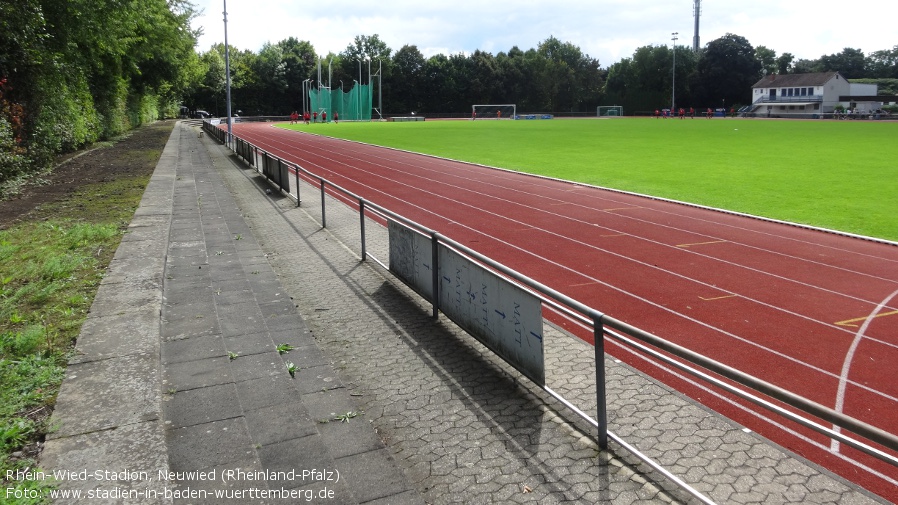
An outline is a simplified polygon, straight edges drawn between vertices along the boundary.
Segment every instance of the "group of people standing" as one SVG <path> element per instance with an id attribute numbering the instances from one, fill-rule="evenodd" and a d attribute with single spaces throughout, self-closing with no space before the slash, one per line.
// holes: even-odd
<path id="1" fill-rule="evenodd" d="M 301 119 L 305 124 L 318 123 L 319 115 L 317 111 L 312 112 L 311 114 L 306 110 L 301 117 L 297 111 L 293 111 L 290 115 L 291 124 L 298 124 Z M 322 110 L 320 117 L 322 123 L 327 123 L 327 110 Z M 339 119 L 339 114 L 334 111 L 333 119 L 334 123 L 338 123 Z"/>
<path id="2" fill-rule="evenodd" d="M 680 119 L 684 119 L 687 115 L 693 119 L 695 119 L 696 111 L 692 106 L 687 110 L 681 107 L 677 112 L 674 108 L 668 109 L 655 109 L 654 116 L 656 119 L 661 118 L 667 119 L 669 117 L 675 117 L 676 114 Z M 708 107 L 705 114 L 708 120 L 714 116 L 714 111 Z M 735 109 L 731 107 L 730 115 L 735 118 Z"/>

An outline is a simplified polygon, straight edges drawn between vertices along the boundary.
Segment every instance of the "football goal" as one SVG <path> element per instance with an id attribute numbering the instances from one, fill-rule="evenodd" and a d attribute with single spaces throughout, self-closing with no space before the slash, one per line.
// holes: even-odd
<path id="1" fill-rule="evenodd" d="M 597 117 L 623 117 L 623 111 L 622 106 L 597 106 Z"/>
<path id="2" fill-rule="evenodd" d="M 472 119 L 516 119 L 516 104 L 477 104 L 472 106 Z"/>

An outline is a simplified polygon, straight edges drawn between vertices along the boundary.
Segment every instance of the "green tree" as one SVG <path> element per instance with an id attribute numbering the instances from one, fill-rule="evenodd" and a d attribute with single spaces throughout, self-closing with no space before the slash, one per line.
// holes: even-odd
<path id="1" fill-rule="evenodd" d="M 782 53 L 776 60 L 776 65 L 777 73 L 784 75 L 792 73 L 792 64 L 794 60 L 794 56 L 790 53 Z"/>
<path id="2" fill-rule="evenodd" d="M 496 55 L 497 88 L 502 91 L 502 98 L 497 101 L 517 104 L 520 110 L 537 110 L 530 105 L 529 91 L 532 80 L 532 71 L 527 65 L 525 54 L 519 47 L 513 46 L 507 53 L 501 52 Z"/>
<path id="3" fill-rule="evenodd" d="M 388 102 L 390 106 L 389 110 L 405 112 L 421 111 L 424 104 L 423 98 L 426 93 L 422 80 L 426 61 L 422 53 L 413 45 L 405 45 L 394 53 L 392 60 L 393 76 L 392 94 Z"/>
<path id="4" fill-rule="evenodd" d="M 877 78 L 898 78 L 898 44 L 891 49 L 876 51 L 868 55 L 865 64 L 867 71 L 868 77 Z"/>
<path id="5" fill-rule="evenodd" d="M 775 51 L 765 46 L 758 46 L 755 50 L 755 54 L 756 60 L 760 63 L 762 71 L 765 71 L 766 74 L 774 74 L 778 72 L 778 59 Z"/>
<path id="6" fill-rule="evenodd" d="M 798 74 L 805 73 L 813 73 L 822 71 L 818 60 L 800 59 L 793 63 L 792 68 L 792 73 Z"/>
<path id="7" fill-rule="evenodd" d="M 289 111 L 302 110 L 302 82 L 311 76 L 316 64 L 317 57 L 314 48 L 309 41 L 300 41 L 294 37 L 290 37 L 277 43 L 283 52 L 284 78 L 286 82 L 286 99 L 284 104 Z"/>
<path id="8" fill-rule="evenodd" d="M 95 140 L 117 134 L 141 123 L 176 113 L 178 103 L 196 78 L 196 58 L 192 50 L 199 32 L 189 26 L 196 13 L 188 0 L 22 0 L 15 2 L 1 0 L 0 5 L 0 80 L 5 80 L 4 100 L 16 106 L 3 109 L 21 111 L 21 132 L 17 133 L 17 149 L 27 149 L 29 162 L 39 166 L 47 163 L 59 152 L 76 149 Z"/>
<path id="9" fill-rule="evenodd" d="M 845 48 L 842 52 L 830 55 L 824 55 L 819 60 L 819 71 L 825 72 L 830 71 L 835 71 L 839 72 L 845 77 L 849 79 L 866 77 L 865 64 L 866 66 L 866 59 L 863 52 L 858 49 Z"/>
<path id="10" fill-rule="evenodd" d="M 693 106 L 691 94 L 688 84 L 688 76 L 696 69 L 696 54 L 684 46 L 677 47 L 676 60 L 676 75 L 674 80 L 673 65 L 674 53 L 668 46 L 644 46 L 636 49 L 632 58 L 626 58 L 608 68 L 608 78 L 605 84 L 605 101 L 609 104 L 622 105 L 627 113 L 635 113 L 651 111 L 657 108 L 670 107 L 672 99 L 676 98 L 677 106 Z M 674 83 L 676 87 L 675 95 L 673 91 Z"/>
<path id="11" fill-rule="evenodd" d="M 754 49 L 744 37 L 729 33 L 724 36 L 708 43 L 699 58 L 695 72 L 690 77 L 690 84 L 694 97 L 698 103 L 708 107 L 729 106 L 750 103 L 752 85 L 761 77 L 761 63 L 757 60 Z"/>

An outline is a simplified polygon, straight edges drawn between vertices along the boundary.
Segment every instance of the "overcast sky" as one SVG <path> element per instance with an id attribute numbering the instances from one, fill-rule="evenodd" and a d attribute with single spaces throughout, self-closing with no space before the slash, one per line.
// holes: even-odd
<path id="1" fill-rule="evenodd" d="M 647 45 L 666 45 L 672 43 L 672 32 L 679 32 L 677 45 L 691 47 L 694 31 L 693 0 L 573 0 L 561 1 L 531 0 L 394 0 L 366 1 L 228 0 L 228 40 L 231 46 L 257 52 L 265 42 L 275 43 L 291 36 L 311 42 L 319 55 L 342 52 L 357 35 L 378 35 L 394 52 L 406 44 L 416 45 L 426 58 L 435 54 L 470 53 L 478 49 L 496 54 L 516 46 L 525 51 L 551 36 L 575 45 L 606 67 L 632 54 L 636 48 Z M 843 3 L 792 0 L 703 0 L 699 37 L 701 46 L 730 32 L 744 37 L 755 47 L 764 45 L 780 54 L 788 51 L 798 58 L 815 59 L 822 55 L 841 52 L 846 47 L 862 50 L 866 54 L 898 45 L 894 23 L 898 16 L 898 0 L 859 0 Z M 205 30 L 197 46 L 201 52 L 224 40 L 223 0 L 193 0 L 204 13 L 194 21 L 194 26 Z"/>

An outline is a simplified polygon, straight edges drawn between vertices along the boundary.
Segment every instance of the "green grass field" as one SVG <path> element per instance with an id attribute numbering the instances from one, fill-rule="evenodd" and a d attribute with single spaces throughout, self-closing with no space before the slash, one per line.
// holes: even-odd
<path id="1" fill-rule="evenodd" d="M 731 119 L 684 119 L 623 118 L 604 120 L 473 121 L 432 121 L 412 123 L 340 123 L 287 126 L 294 129 L 581 182 L 869 236 L 898 241 L 898 122 Z"/>

